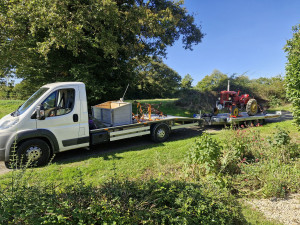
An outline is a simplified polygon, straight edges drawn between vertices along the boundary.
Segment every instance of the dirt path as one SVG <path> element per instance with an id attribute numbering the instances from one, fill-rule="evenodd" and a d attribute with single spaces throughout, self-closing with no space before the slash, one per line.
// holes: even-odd
<path id="1" fill-rule="evenodd" d="M 275 220 L 287 225 L 299 225 L 300 223 L 300 194 L 293 194 L 283 199 L 279 198 L 263 199 L 253 199 L 248 201 L 247 203 L 251 205 L 253 209 L 258 210 L 263 213 L 266 218 L 271 220 Z"/>

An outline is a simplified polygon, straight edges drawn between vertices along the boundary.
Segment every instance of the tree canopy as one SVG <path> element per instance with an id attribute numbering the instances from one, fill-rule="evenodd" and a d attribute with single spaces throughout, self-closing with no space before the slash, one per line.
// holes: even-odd
<path id="1" fill-rule="evenodd" d="M 86 83 L 90 99 L 95 101 L 106 98 L 114 98 L 122 94 L 125 85 L 137 79 L 135 71 L 137 66 L 144 62 L 150 56 L 166 56 L 166 47 L 172 45 L 181 38 L 184 49 L 192 49 L 193 45 L 201 42 L 203 35 L 199 27 L 194 22 L 194 18 L 182 7 L 183 1 L 155 0 L 144 1 L 140 0 L 46 0 L 3 0 L 0 4 L 0 70 L 7 68 L 15 69 L 15 73 L 18 77 L 23 78 L 34 86 L 56 81 L 81 81 Z"/>
<path id="2" fill-rule="evenodd" d="M 181 87 L 184 89 L 188 89 L 192 88 L 192 84 L 193 80 L 192 76 L 190 74 L 186 74 L 184 78 L 182 79 L 181 83 Z"/>
<path id="3" fill-rule="evenodd" d="M 227 86 L 228 75 L 224 74 L 218 70 L 215 69 L 210 75 L 206 75 L 202 80 L 197 83 L 196 88 L 200 90 L 201 91 L 209 91 L 214 90 L 217 88 L 218 88 L 223 85 Z"/>
<path id="4" fill-rule="evenodd" d="M 136 69 L 137 76 L 136 83 L 133 85 L 138 88 L 131 90 L 129 94 L 134 98 L 142 99 L 145 98 L 164 98 L 173 97 L 173 94 L 179 89 L 181 78 L 179 74 L 175 71 L 163 63 L 162 59 L 158 58 L 152 58 L 150 57 L 148 61 L 140 64 Z"/>
<path id="5" fill-rule="evenodd" d="M 287 95 L 288 99 L 292 102 L 293 108 L 293 115 L 297 125 L 300 129 L 300 24 L 297 25 L 292 28 L 293 32 L 293 36 L 292 39 L 288 40 L 286 46 L 285 45 L 285 50 L 287 53 L 287 57 L 288 61 L 286 65 L 286 85 Z"/>

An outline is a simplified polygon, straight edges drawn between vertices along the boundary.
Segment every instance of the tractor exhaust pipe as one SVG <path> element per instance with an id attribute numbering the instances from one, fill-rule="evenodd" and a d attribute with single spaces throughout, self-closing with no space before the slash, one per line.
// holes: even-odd
<path id="1" fill-rule="evenodd" d="M 227 91 L 230 91 L 230 80 L 228 80 Z"/>

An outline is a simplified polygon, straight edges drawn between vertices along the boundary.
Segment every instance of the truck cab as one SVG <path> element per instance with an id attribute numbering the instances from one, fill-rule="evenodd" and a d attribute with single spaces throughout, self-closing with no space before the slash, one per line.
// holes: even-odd
<path id="1" fill-rule="evenodd" d="M 37 91 L 22 105 L 14 112 L 4 117 L 0 120 L 0 161 L 8 162 L 13 153 L 13 148 L 18 150 L 14 153 L 19 157 L 24 156 L 26 160 L 30 159 L 36 162 L 37 166 L 45 164 L 53 153 L 89 146 L 89 137 L 88 114 L 86 94 L 84 83 L 78 82 L 63 82 L 44 85 Z"/>

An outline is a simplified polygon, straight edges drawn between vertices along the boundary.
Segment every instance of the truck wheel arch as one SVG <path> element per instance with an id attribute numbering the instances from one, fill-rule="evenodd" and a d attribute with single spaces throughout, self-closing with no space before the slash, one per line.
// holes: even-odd
<path id="1" fill-rule="evenodd" d="M 33 130 L 23 131 L 19 132 L 10 139 L 6 147 L 5 157 L 5 161 L 9 161 L 9 157 L 12 149 L 13 149 L 14 145 L 15 142 L 17 146 L 28 140 L 33 139 L 40 139 L 46 142 L 49 146 L 51 153 L 53 154 L 59 151 L 59 147 L 58 142 L 55 136 L 51 131 L 44 129 L 36 129 L 38 130 Z"/>

